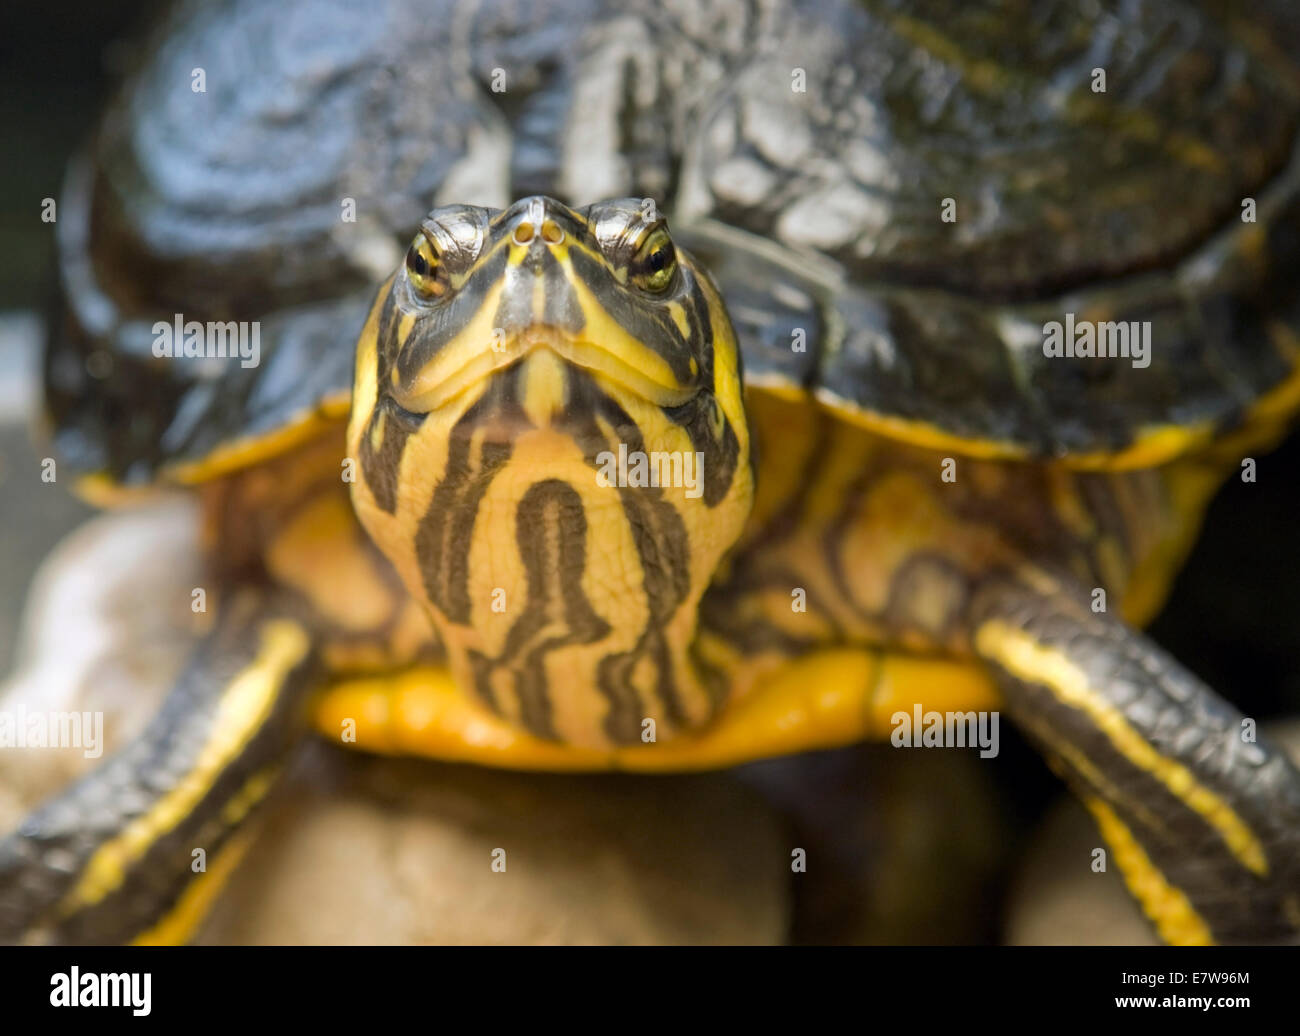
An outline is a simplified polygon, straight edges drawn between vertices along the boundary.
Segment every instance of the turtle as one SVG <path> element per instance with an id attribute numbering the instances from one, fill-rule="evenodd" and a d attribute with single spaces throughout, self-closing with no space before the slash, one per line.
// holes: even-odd
<path id="1" fill-rule="evenodd" d="M 142 735 L 28 816 L 0 845 L 0 932 L 9 941 L 184 942 L 246 841 L 247 822 L 310 731 L 364 750 L 526 770 L 657 772 L 709 768 L 872 740 L 953 746 L 1004 712 L 1087 806 L 1129 890 L 1167 943 L 1292 941 L 1300 929 L 1300 773 L 1243 715 L 1139 631 L 1162 604 L 1216 488 L 1281 438 L 1300 403 L 1300 20 L 1281 2 L 1240 15 L 1223 2 L 992 5 L 878 0 L 444 2 L 431 0 L 182 3 L 164 19 L 66 178 L 57 226 L 60 292 L 44 361 L 45 403 L 58 461 L 90 499 L 112 505 L 165 485 L 202 499 L 213 625 Z M 197 848 L 220 862 L 194 873 Z"/>

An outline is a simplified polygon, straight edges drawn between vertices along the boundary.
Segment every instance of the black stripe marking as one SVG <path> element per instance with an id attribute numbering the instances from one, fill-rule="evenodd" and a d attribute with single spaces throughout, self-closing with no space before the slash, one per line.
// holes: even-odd
<path id="1" fill-rule="evenodd" d="M 593 644 L 609 634 L 611 628 L 596 612 L 584 594 L 581 583 L 587 562 L 587 521 L 581 496 L 562 480 L 549 479 L 530 486 L 516 510 L 516 540 L 527 578 L 527 600 L 519 618 L 509 631 L 502 654 L 494 660 L 471 651 L 476 682 L 489 684 L 494 671 L 502 668 L 513 674 L 522 725 L 537 736 L 556 740 L 545 663 L 548 652 L 577 644 Z M 565 632 L 542 637 L 543 632 L 558 628 Z"/>
<path id="2" fill-rule="evenodd" d="M 386 395 L 377 403 L 361 439 L 359 460 L 363 476 L 377 505 L 386 513 L 392 514 L 396 511 L 401 460 L 408 440 L 427 419 L 427 414 L 407 411 Z M 377 450 L 372 444 L 372 431 L 382 416 L 383 422 L 381 442 Z"/>
<path id="3" fill-rule="evenodd" d="M 430 505 L 417 533 L 416 552 L 427 596 L 450 621 L 463 624 L 469 621 L 471 607 L 468 588 L 468 548 L 483 497 L 491 481 L 510 458 L 513 448 L 510 443 L 484 439 L 473 458 L 474 433 L 488 418 L 501 414 L 507 378 L 497 380 L 462 416 L 450 432 L 446 474 L 435 490 Z M 512 418 L 526 422 L 523 412 L 512 406 Z"/>
<path id="4" fill-rule="evenodd" d="M 603 658 L 597 673 L 597 683 L 612 705 L 605 731 L 616 742 L 637 741 L 644 713 L 638 714 L 632 700 L 631 675 L 641 660 L 649 656 L 658 675 L 655 684 L 667 719 L 676 726 L 684 725 L 686 718 L 663 629 L 683 603 L 690 589 L 690 537 L 681 516 L 658 487 L 619 487 L 617 491 L 637 551 L 648 609 L 647 623 L 631 650 Z M 581 422 L 573 422 L 565 429 L 582 447 L 588 463 L 595 469 L 597 453 L 612 446 L 601 433 L 595 417 L 603 417 L 611 426 L 617 441 L 625 442 L 629 452 L 646 451 L 640 428 L 617 402 L 600 390 L 589 376 L 581 375 L 574 378 L 574 394 L 591 394 L 589 405 L 576 407 L 575 412 L 592 415 Z"/>

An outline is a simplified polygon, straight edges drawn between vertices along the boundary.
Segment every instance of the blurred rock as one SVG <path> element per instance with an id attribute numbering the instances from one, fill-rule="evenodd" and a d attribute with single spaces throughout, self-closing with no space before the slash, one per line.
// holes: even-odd
<path id="1" fill-rule="evenodd" d="M 265 822 L 273 837 L 259 837 L 224 893 L 199 942 L 247 944 L 770 944 L 785 941 L 789 913 L 788 856 L 778 820 L 761 798 L 724 774 L 666 777 L 528 775 L 427 762 L 366 757 L 319 745 L 315 765 L 284 794 Z M 493 872 L 493 852 L 504 849 L 505 872 Z"/>

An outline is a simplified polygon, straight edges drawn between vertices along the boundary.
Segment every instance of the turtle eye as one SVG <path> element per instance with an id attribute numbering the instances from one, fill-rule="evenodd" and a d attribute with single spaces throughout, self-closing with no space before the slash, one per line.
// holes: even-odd
<path id="1" fill-rule="evenodd" d="M 408 278 L 418 294 L 426 298 L 434 298 L 442 296 L 447 288 L 445 271 L 436 246 L 425 234 L 421 233 L 415 237 L 406 255 L 405 266 Z"/>
<path id="2" fill-rule="evenodd" d="M 629 278 L 634 285 L 642 290 L 656 294 L 664 292 L 672 282 L 677 270 L 677 260 L 674 245 L 666 230 L 660 228 L 651 232 L 640 246 L 629 267 Z"/>

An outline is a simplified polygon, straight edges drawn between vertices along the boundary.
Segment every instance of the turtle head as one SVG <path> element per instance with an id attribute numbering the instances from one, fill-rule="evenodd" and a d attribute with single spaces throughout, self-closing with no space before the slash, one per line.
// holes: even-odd
<path id="1" fill-rule="evenodd" d="M 424 220 L 398 272 L 382 287 L 359 343 L 348 451 L 359 468 L 352 495 L 361 521 L 435 619 L 456 677 L 506 718 L 543 737 L 596 746 L 643 739 L 646 720 L 655 720 L 656 738 L 706 719 L 717 699 L 688 661 L 699 599 L 749 514 L 753 490 L 739 353 L 731 325 L 713 283 L 675 243 L 651 202 L 618 199 L 579 210 L 535 196 L 502 210 L 455 206 L 437 209 Z"/>

